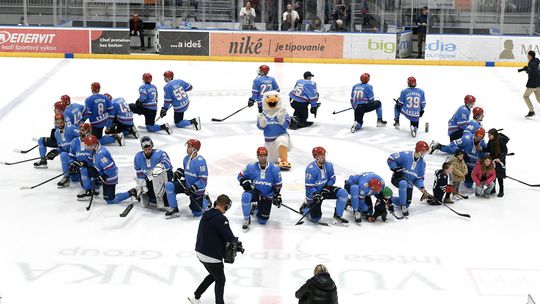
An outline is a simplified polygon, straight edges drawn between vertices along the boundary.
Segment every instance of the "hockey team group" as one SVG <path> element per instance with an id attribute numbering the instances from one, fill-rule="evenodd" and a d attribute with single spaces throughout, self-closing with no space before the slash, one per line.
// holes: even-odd
<path id="1" fill-rule="evenodd" d="M 281 172 L 292 168 L 288 158 L 291 141 L 288 129 L 297 130 L 311 126 L 313 122 L 308 121 L 309 113 L 316 115 L 321 104 L 312 72 L 305 72 L 289 94 L 290 103 L 295 112 L 291 117 L 283 106 L 276 80 L 269 75 L 270 67 L 262 64 L 254 81 L 248 106 L 258 105 L 257 127 L 263 132 L 265 144 L 256 150 L 257 161 L 247 165 L 238 175 L 237 179 L 243 191 L 241 198 L 244 231 L 248 231 L 253 217 L 262 226 L 269 220 L 272 206 L 289 208 L 315 223 L 321 223 L 323 200 L 336 200 L 333 223 L 337 225 L 348 225 L 344 211 L 349 210 L 355 222 L 385 220 L 389 211 L 397 220 L 408 216 L 414 187 L 422 192 L 422 199 L 433 205 L 449 204 L 469 196 L 460 192 L 460 187 L 474 188 L 475 196 L 489 198 L 495 191 L 495 180 L 499 185 L 499 198 L 504 195 L 503 184 L 508 137 L 494 129 L 488 130 L 489 143 L 484 142 L 486 131 L 482 126 L 484 110 L 475 106 L 475 97 L 469 94 L 448 122 L 449 145 L 417 141 L 414 149 L 390 154 L 387 161 L 388 167 L 392 173 L 390 183 L 398 189 L 396 195 L 378 173 L 365 172 L 350 176 L 341 187 L 336 184 L 336 176 L 332 163 L 326 160 L 326 149 L 318 145 L 312 149 L 313 162 L 308 164 L 305 171 L 305 200 L 299 210 L 283 205 L 281 196 L 282 180 Z M 177 194 L 185 194 L 189 199 L 189 208 L 194 216 L 201 216 L 211 205 L 210 198 L 205 194 L 209 176 L 208 167 L 201 152 L 201 140 L 189 139 L 186 143 L 186 153 L 181 166 L 175 170 L 166 152 L 155 147 L 150 135 L 140 136 L 133 121 L 133 114 L 144 115 L 147 132 L 173 133 L 173 128 L 167 123 L 159 125 L 155 122 L 166 115 L 170 108 L 174 108 L 174 123 L 177 128 L 192 127 L 198 131 L 201 126 L 200 118 L 184 119 L 190 101 L 187 92 L 192 90 L 192 85 L 175 77 L 172 71 L 165 71 L 164 105 L 158 114 L 158 91 L 149 73 L 143 74 L 137 102 L 130 104 L 123 99 L 100 93 L 101 87 L 97 81 L 91 84 L 91 94 L 83 104 L 72 103 L 67 94 L 54 104 L 55 126 L 49 137 L 43 137 L 38 140 L 40 159 L 34 164 L 34 168 L 46 168 L 49 161 L 60 155 L 62 170 L 61 179 L 57 184 L 58 188 L 68 187 L 71 182 L 79 182 L 83 190 L 76 196 L 80 200 L 88 200 L 99 194 L 100 187 L 106 204 L 118 204 L 130 198 L 141 206 L 162 209 L 168 219 L 179 215 Z M 408 77 L 407 86 L 395 100 L 394 113 L 394 127 L 399 129 L 401 114 L 410 121 L 411 136 L 415 137 L 426 105 L 424 91 L 416 87 L 416 78 Z M 133 162 L 137 179 L 136 187 L 126 192 L 117 193 L 118 171 L 113 156 L 105 146 L 116 143 L 121 146 L 128 137 L 139 138 L 141 147 Z M 364 73 L 352 90 L 350 100 L 354 113 L 353 134 L 363 127 L 365 113 L 376 111 L 377 127 L 383 127 L 388 123 L 382 119 L 382 102 L 375 99 L 369 73 Z M 451 155 L 437 172 L 431 195 L 424 186 L 425 166 L 424 156 L 437 150 Z"/>

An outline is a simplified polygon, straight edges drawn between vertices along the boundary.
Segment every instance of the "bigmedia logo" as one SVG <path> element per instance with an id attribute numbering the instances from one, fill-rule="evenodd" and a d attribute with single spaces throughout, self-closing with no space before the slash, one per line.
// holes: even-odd
<path id="1" fill-rule="evenodd" d="M 449 43 L 441 40 L 436 40 L 426 44 L 426 58 L 443 59 L 453 59 L 457 58 L 457 45 L 453 43 Z"/>
<path id="2" fill-rule="evenodd" d="M 368 39 L 368 49 L 371 50 L 381 50 L 386 53 L 395 53 L 396 51 L 396 43 L 394 42 L 385 42 L 382 40 L 372 40 L 372 38 Z"/>

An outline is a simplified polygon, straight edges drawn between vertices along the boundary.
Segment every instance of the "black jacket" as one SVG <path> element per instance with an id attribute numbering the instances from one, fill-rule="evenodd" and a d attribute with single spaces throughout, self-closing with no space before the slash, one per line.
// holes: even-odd
<path id="1" fill-rule="evenodd" d="M 450 184 L 448 175 L 445 173 L 443 169 L 440 169 L 435 172 L 435 178 L 433 188 L 433 196 L 439 200 L 440 201 L 442 201 L 445 191 L 446 186 Z"/>
<path id="2" fill-rule="evenodd" d="M 299 300 L 299 304 L 338 304 L 337 288 L 334 282 L 328 273 L 320 273 L 306 281 L 306 283 L 297 291 L 296 291 L 295 295 Z"/>
<path id="3" fill-rule="evenodd" d="M 425 25 L 420 25 L 426 23 L 427 25 L 428 21 L 428 15 L 425 15 L 420 12 L 417 16 L 416 21 L 418 28 L 418 33 L 427 33 L 427 26 Z"/>
<path id="4" fill-rule="evenodd" d="M 487 149 L 489 152 L 492 159 L 498 159 L 506 166 L 506 156 L 508 152 L 507 144 L 510 139 L 505 135 L 499 132 L 499 141 L 500 153 L 497 154 L 495 150 L 495 145 L 494 141 L 489 141 L 487 145 Z M 495 168 L 497 177 L 506 177 L 506 170 L 503 166 L 498 163 L 494 163 L 496 164 Z"/>
<path id="5" fill-rule="evenodd" d="M 198 252 L 216 259 L 221 260 L 224 258 L 226 242 L 233 243 L 236 239 L 230 228 L 228 220 L 219 209 L 212 208 L 204 213 L 200 222 L 199 225 L 195 250 Z"/>
<path id="6" fill-rule="evenodd" d="M 540 74 L 539 67 L 540 61 L 538 58 L 534 58 L 528 62 L 527 70 L 526 71 L 528 75 L 528 80 L 526 86 L 528 88 L 533 88 L 540 87 Z"/>

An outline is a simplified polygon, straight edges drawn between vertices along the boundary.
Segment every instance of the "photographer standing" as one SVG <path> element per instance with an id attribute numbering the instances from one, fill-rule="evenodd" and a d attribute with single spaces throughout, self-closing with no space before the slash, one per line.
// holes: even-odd
<path id="1" fill-rule="evenodd" d="M 528 75 L 528 80 L 526 86 L 527 88 L 523 95 L 523 97 L 529 109 L 528 114 L 524 117 L 531 117 L 535 115 L 535 111 L 529 96 L 534 92 L 536 99 L 540 104 L 540 77 L 539 66 L 540 62 L 539 59 L 535 58 L 535 51 L 529 51 L 527 57 L 529 61 L 528 65 L 518 70 L 518 72 L 525 71 Z"/>
<path id="2" fill-rule="evenodd" d="M 209 286 L 215 282 L 215 304 L 224 304 L 224 294 L 225 279 L 223 259 L 225 258 L 227 262 L 226 247 L 230 247 L 234 248 L 233 255 L 237 251 L 243 251 L 241 244 L 233 234 L 230 228 L 228 219 L 223 215 L 230 208 L 232 203 L 230 199 L 227 195 L 223 194 L 217 197 L 213 208 L 204 213 L 199 225 L 195 250 L 198 258 L 209 273 L 198 287 L 194 293 L 194 298 L 187 298 L 191 303 L 196 304 L 201 303 L 199 299 Z"/>

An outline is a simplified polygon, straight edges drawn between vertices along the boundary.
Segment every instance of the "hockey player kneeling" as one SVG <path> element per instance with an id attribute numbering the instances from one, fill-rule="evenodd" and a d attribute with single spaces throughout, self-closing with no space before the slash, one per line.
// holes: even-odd
<path id="1" fill-rule="evenodd" d="M 288 150 L 292 147 L 289 135 L 286 130 L 290 127 L 291 118 L 287 113 L 286 109 L 282 108 L 281 100 L 277 91 L 270 91 L 263 94 L 263 112 L 258 115 L 257 127 L 264 131 L 265 145 L 268 151 L 268 161 L 276 164 L 282 170 L 288 170 L 292 167 L 288 160 Z"/>
<path id="2" fill-rule="evenodd" d="M 137 176 L 137 197 L 141 202 L 141 206 L 145 208 L 149 206 L 150 203 L 155 205 L 158 209 L 163 209 L 168 206 L 165 190 L 165 183 L 171 180 L 173 176 L 171 162 L 166 152 L 158 149 L 154 149 L 154 144 L 149 136 L 143 136 L 140 141 L 142 150 L 137 153 L 134 159 L 134 165 Z"/>

